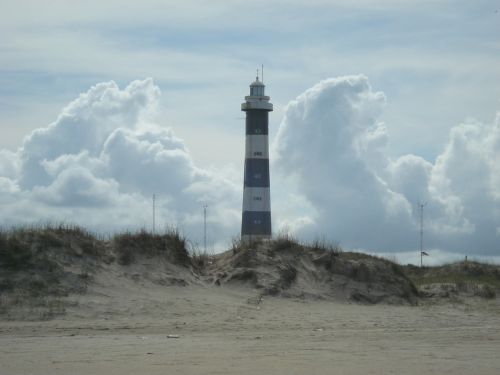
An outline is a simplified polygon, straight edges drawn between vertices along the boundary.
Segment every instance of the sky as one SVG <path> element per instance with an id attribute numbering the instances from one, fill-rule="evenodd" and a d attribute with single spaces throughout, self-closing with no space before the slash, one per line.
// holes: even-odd
<path id="1" fill-rule="evenodd" d="M 270 119 L 272 208 L 274 233 L 287 232 L 304 241 L 318 239 L 340 243 L 341 247 L 395 257 L 402 262 L 419 262 L 419 202 L 424 203 L 424 246 L 431 254 L 425 262 L 434 263 L 470 257 L 500 262 L 500 64 L 500 3 L 496 1 L 332 1 L 319 0 L 297 1 L 88 1 L 84 2 L 3 0 L 0 15 L 0 225 L 7 226 L 27 223 L 70 222 L 108 233 L 123 229 L 152 228 L 152 194 L 157 195 L 157 227 L 177 226 L 196 248 L 203 240 L 203 205 L 208 204 L 207 226 L 210 251 L 227 249 L 240 231 L 244 145 L 244 113 L 239 110 L 259 67 L 264 64 L 266 91 L 275 107 Z"/>

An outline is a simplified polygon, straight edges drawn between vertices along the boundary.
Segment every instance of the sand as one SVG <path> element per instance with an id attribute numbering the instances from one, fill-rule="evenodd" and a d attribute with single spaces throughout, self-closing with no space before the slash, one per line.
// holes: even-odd
<path id="1" fill-rule="evenodd" d="M 33 374 L 312 374 L 500 374 L 500 307 L 498 299 L 487 301 L 479 299 L 457 304 L 445 303 L 418 306 L 364 305 L 341 302 L 264 297 L 261 301 L 255 290 L 238 286 L 207 287 L 201 286 L 173 287 L 123 281 L 114 285 L 98 286 L 86 295 L 72 296 L 74 305 L 67 308 L 65 314 L 48 321 L 0 321 L 0 371 L 1 375 Z"/>

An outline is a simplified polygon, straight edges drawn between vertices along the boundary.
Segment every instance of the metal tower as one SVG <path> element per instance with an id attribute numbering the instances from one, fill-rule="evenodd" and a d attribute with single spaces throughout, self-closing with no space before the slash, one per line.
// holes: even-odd
<path id="1" fill-rule="evenodd" d="M 245 97 L 245 101 L 241 106 L 241 110 L 246 112 L 246 134 L 243 203 L 241 238 L 244 243 L 254 240 L 271 238 L 271 217 L 270 194 L 268 124 L 268 113 L 273 110 L 273 105 L 269 102 L 270 97 L 264 95 L 265 85 L 257 78 L 250 86 L 250 95 Z"/>

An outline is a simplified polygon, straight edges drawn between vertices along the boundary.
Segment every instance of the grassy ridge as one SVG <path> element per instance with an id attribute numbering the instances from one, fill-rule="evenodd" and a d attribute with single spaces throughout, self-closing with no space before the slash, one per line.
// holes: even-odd
<path id="1" fill-rule="evenodd" d="M 84 293 L 96 270 L 113 263 L 126 268 L 144 257 L 158 257 L 182 267 L 191 267 L 197 275 L 210 275 L 215 264 L 213 256 L 194 251 L 190 253 L 187 248 L 187 241 L 176 229 L 170 229 L 160 234 L 153 234 L 144 230 L 119 233 L 108 237 L 98 236 L 78 226 L 62 225 L 27 226 L 10 229 L 0 229 L 0 296 L 14 292 L 30 298 L 48 296 L 65 296 L 71 293 Z M 414 295 L 419 293 L 415 287 L 421 288 L 433 284 L 454 284 L 458 291 L 474 291 L 476 295 L 493 298 L 500 289 L 500 267 L 476 262 L 463 262 L 434 267 L 402 266 L 387 259 L 360 253 L 344 252 L 338 244 L 331 244 L 324 241 L 315 241 L 309 244 L 301 243 L 288 234 L 280 234 L 270 241 L 246 243 L 235 240 L 230 251 L 233 255 L 231 267 L 242 267 L 247 268 L 261 265 L 262 261 L 276 263 L 282 287 L 286 289 L 293 284 L 298 275 L 297 268 L 304 256 L 310 257 L 315 267 L 319 267 L 334 275 L 342 275 L 351 280 L 363 283 L 383 282 L 389 287 L 393 282 L 408 281 Z M 264 259 L 257 254 L 265 250 L 269 256 Z M 232 277 L 243 277 L 236 274 Z"/>
<path id="2" fill-rule="evenodd" d="M 418 267 L 409 265 L 404 267 L 404 271 L 417 287 L 424 290 L 432 285 L 441 285 L 441 289 L 447 294 L 452 293 L 467 293 L 489 299 L 495 298 L 498 290 L 500 290 L 500 266 L 473 261 L 466 262 L 459 262 L 432 267 Z"/>
<path id="3" fill-rule="evenodd" d="M 0 293 L 15 291 L 27 297 L 35 297 L 47 295 L 65 296 L 71 293 L 85 292 L 87 285 L 95 271 L 104 264 L 116 262 L 124 266 L 131 264 L 140 256 L 160 256 L 174 264 L 188 266 L 190 262 L 185 240 L 177 231 L 170 230 L 162 234 L 151 234 L 144 231 L 119 233 L 109 238 L 99 237 L 77 226 L 63 225 L 46 225 L 33 227 L 22 227 L 5 230 L 0 230 Z"/>
<path id="4" fill-rule="evenodd" d="M 128 231 L 116 234 L 107 238 L 96 235 L 78 226 L 61 224 L 49 225 L 39 226 L 28 226 L 9 229 L 0 229 L 0 267 L 7 270 L 17 270 L 37 268 L 43 265 L 47 266 L 52 263 L 49 254 L 58 258 L 66 256 L 74 256 L 79 257 L 86 256 L 92 259 L 107 257 L 107 261 L 114 261 L 116 256 L 121 264 L 130 264 L 136 255 L 159 255 L 164 256 L 174 263 L 187 265 L 189 261 L 189 256 L 186 246 L 186 241 L 176 229 L 168 229 L 162 234 L 153 234 L 143 230 L 132 232 Z"/>
<path id="5" fill-rule="evenodd" d="M 457 284 L 464 283 L 469 283 L 486 284 L 500 290 L 500 266 L 473 261 L 466 262 L 459 262 L 432 267 L 425 267 L 405 266 L 405 271 L 416 285 L 420 285 L 434 283 L 453 283 Z"/>

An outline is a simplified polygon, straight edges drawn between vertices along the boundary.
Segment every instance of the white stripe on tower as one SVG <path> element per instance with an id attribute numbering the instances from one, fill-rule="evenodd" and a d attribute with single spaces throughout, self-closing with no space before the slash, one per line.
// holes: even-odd
<path id="1" fill-rule="evenodd" d="M 246 129 L 245 162 L 242 222 L 241 237 L 243 242 L 249 242 L 253 240 L 271 238 L 271 224 L 270 187 L 269 162 L 268 119 L 268 113 L 273 110 L 273 106 L 264 92 L 265 87 L 258 77 L 250 86 L 250 95 L 245 97 L 245 101 L 242 105 L 242 111 L 246 111 Z"/>
<path id="2" fill-rule="evenodd" d="M 246 153 L 245 158 L 247 159 L 251 158 L 262 159 L 269 159 L 269 154 L 268 135 L 246 135 L 246 149 L 245 147 Z"/>
<path id="3" fill-rule="evenodd" d="M 270 212 L 270 188 L 250 187 L 245 187 L 244 189 L 243 204 L 244 210 L 251 211 L 256 211 L 261 212 L 266 211 Z"/>

